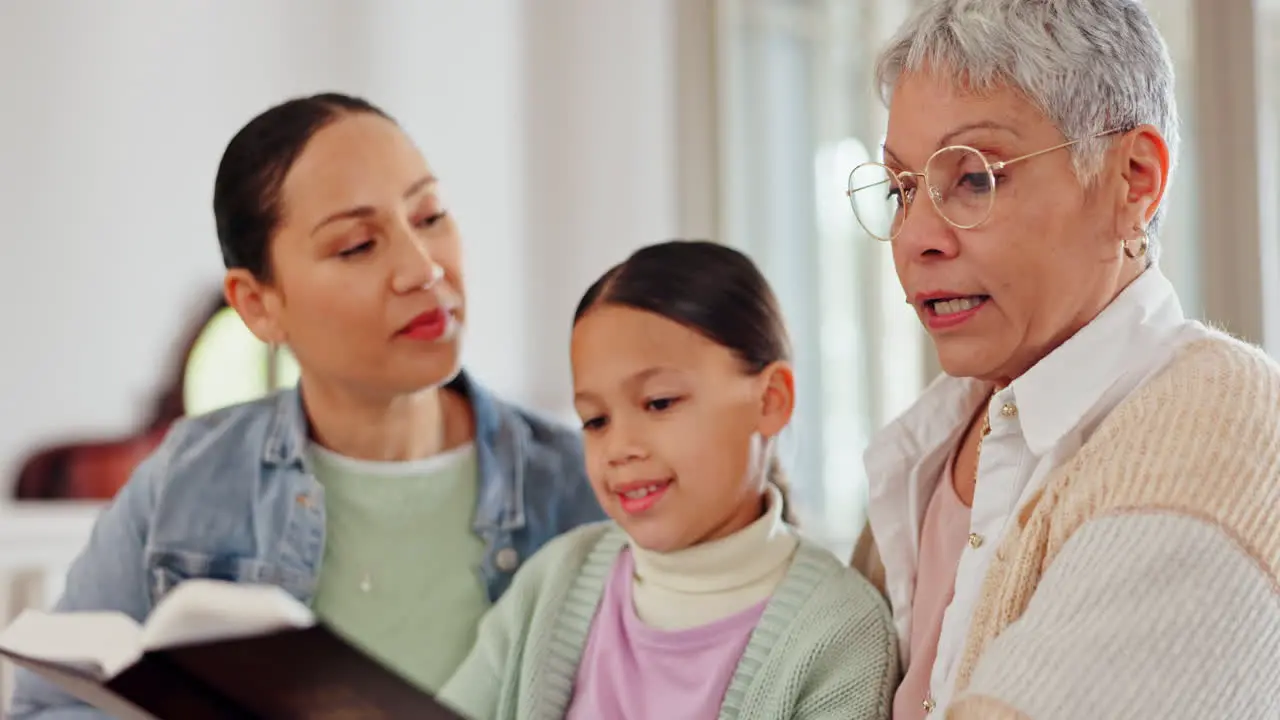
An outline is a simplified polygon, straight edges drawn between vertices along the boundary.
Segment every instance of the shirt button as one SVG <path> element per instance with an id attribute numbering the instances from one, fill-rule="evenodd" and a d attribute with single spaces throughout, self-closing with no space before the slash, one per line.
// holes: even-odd
<path id="1" fill-rule="evenodd" d="M 1006 418 L 1011 418 L 1017 416 L 1018 412 L 1016 405 L 1012 403 L 1005 403 L 1001 409 L 1001 415 Z"/>
<path id="2" fill-rule="evenodd" d="M 515 570 L 519 563 L 519 556 L 516 550 L 507 546 L 498 551 L 495 557 L 495 562 L 498 569 L 504 572 L 511 572 Z"/>
<path id="3" fill-rule="evenodd" d="M 968 543 L 971 548 L 976 550 L 982 546 L 984 542 L 983 536 L 976 533 L 971 533 L 968 537 Z"/>
<path id="4" fill-rule="evenodd" d="M 932 713 L 936 706 L 935 701 L 931 698 L 926 698 L 922 704 L 923 709 L 926 714 Z"/>

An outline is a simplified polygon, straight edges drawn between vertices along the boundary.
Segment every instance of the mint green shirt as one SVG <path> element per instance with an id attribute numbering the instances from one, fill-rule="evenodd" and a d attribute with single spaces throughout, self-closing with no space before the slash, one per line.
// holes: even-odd
<path id="1" fill-rule="evenodd" d="M 325 492 L 326 543 L 313 609 L 323 621 L 418 686 L 434 692 L 446 681 L 472 648 L 478 624 L 489 604 L 480 572 L 485 543 L 471 529 L 477 501 L 478 468 L 473 444 L 417 462 L 371 462 L 342 457 L 313 444 L 308 453 L 314 473 Z"/>

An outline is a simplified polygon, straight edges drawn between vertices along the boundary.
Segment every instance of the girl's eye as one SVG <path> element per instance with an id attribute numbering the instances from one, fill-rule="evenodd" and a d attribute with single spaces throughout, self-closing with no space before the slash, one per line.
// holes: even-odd
<path id="1" fill-rule="evenodd" d="M 658 412 L 662 412 L 667 410 L 674 406 L 680 399 L 675 397 L 665 398 L 652 399 L 646 402 L 645 406 L 647 410 Z"/>
<path id="2" fill-rule="evenodd" d="M 582 425 L 582 429 L 588 432 L 598 430 L 603 428 L 605 424 L 605 418 L 601 417 L 592 417 L 594 418 L 589 418 L 583 421 Z"/>

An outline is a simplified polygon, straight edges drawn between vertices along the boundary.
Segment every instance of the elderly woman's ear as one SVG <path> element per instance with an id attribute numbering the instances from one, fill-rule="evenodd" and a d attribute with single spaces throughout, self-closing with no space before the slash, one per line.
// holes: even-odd
<path id="1" fill-rule="evenodd" d="M 1126 241 L 1144 234 L 1166 191 L 1171 172 L 1171 157 L 1168 144 L 1157 128 L 1146 123 L 1127 133 L 1120 142 L 1116 143 L 1116 150 L 1120 155 L 1119 171 L 1122 179 L 1121 212 L 1117 212 L 1118 237 Z"/>

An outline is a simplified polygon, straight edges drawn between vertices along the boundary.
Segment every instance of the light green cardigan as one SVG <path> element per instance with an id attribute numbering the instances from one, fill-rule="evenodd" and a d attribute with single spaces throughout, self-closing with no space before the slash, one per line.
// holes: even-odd
<path id="1" fill-rule="evenodd" d="M 802 538 L 785 577 L 769 601 L 730 682 L 719 715 L 720 720 L 888 720 L 898 676 L 897 645 L 889 611 L 881 595 L 866 580 L 822 548 Z M 567 712 L 580 659 L 610 572 L 627 539 L 613 523 L 595 523 L 570 532 L 550 542 L 519 571 L 512 585 L 480 624 L 476 646 L 440 693 L 440 699 L 473 720 L 560 720 Z"/>

